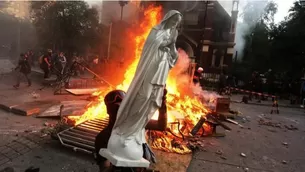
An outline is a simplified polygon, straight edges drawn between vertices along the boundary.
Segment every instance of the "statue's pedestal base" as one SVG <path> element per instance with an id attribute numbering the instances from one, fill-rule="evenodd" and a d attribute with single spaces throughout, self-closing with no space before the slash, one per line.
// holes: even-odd
<path id="1" fill-rule="evenodd" d="M 119 167 L 137 167 L 148 168 L 150 164 L 150 162 L 143 158 L 139 160 L 130 160 L 121 158 L 117 156 L 112 153 L 107 149 L 100 149 L 99 154 L 103 157 L 104 157 L 111 162 L 112 165 Z"/>

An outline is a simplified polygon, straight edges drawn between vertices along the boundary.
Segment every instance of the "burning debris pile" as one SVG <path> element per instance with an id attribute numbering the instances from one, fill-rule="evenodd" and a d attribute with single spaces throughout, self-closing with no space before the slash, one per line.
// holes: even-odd
<path id="1" fill-rule="evenodd" d="M 203 91 L 196 86 L 188 87 L 190 78 L 185 72 L 189 66 L 187 62 L 189 58 L 183 50 L 179 49 L 179 58 L 177 66 L 171 71 L 168 78 L 166 87 L 168 91 L 167 98 L 167 107 L 168 111 L 167 116 L 167 128 L 164 132 L 148 130 L 147 133 L 148 140 L 153 148 L 163 150 L 169 152 L 173 152 L 183 154 L 192 152 L 192 149 L 201 145 L 194 141 L 194 136 L 201 136 L 209 134 L 215 134 L 216 125 L 220 125 L 226 129 L 230 129 L 220 122 L 217 116 L 211 112 L 214 107 L 215 109 L 216 103 L 217 95 Z M 141 55 L 143 45 L 152 27 L 156 25 L 161 19 L 161 7 L 149 6 L 144 12 L 144 20 L 138 25 L 139 27 L 127 33 L 131 38 L 129 44 L 134 44 L 135 48 L 131 54 L 134 59 L 127 69 L 124 75 L 124 80 L 115 88 L 110 87 L 95 93 L 92 97 L 96 97 L 89 106 L 86 112 L 81 116 L 69 116 L 67 120 L 75 126 L 88 120 L 97 119 L 107 119 L 106 107 L 103 101 L 105 95 L 113 89 L 120 89 L 126 91 L 133 78 L 139 60 Z M 158 112 L 153 116 L 152 120 L 158 119 Z"/>

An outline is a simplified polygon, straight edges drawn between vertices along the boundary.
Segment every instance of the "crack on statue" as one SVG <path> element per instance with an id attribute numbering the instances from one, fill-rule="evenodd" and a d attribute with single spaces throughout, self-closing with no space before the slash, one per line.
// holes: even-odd
<path id="1" fill-rule="evenodd" d="M 111 164 L 117 167 L 133 167 L 148 168 L 150 163 L 142 156 L 148 153 L 152 157 L 151 161 L 154 162 L 154 156 L 147 144 L 145 136 L 145 127 L 165 131 L 167 121 L 165 115 L 160 115 L 166 113 L 165 97 L 166 91 L 164 93 L 165 85 L 169 71 L 176 63 L 178 59 L 178 53 L 176 47 L 176 42 L 178 34 L 177 26 L 182 21 L 182 16 L 180 12 L 175 10 L 170 10 L 164 17 L 160 24 L 152 28 L 145 42 L 139 63 L 134 77 L 124 98 L 118 107 L 116 120 L 111 131 L 111 134 L 108 142 L 107 149 L 100 149 L 99 154 L 103 157 L 111 162 Z M 160 111 L 159 122 L 149 122 L 153 115 L 159 108 Z M 143 151 L 143 144 L 145 149 Z"/>

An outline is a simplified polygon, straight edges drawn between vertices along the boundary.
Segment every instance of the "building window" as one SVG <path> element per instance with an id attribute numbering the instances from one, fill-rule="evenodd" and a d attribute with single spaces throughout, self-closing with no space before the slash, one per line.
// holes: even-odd
<path id="1" fill-rule="evenodd" d="M 224 54 L 223 50 L 215 49 L 213 52 L 211 67 L 221 67 L 224 63 Z"/>
<path id="2" fill-rule="evenodd" d="M 202 48 L 202 51 L 205 52 L 209 52 L 209 46 L 208 45 L 204 45 Z"/>

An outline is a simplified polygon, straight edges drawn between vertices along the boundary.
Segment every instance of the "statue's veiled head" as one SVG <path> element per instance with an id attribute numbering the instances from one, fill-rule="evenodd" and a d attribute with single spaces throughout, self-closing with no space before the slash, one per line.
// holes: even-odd
<path id="1" fill-rule="evenodd" d="M 179 23 L 180 23 L 182 19 L 182 15 L 179 11 L 175 10 L 170 10 L 163 18 L 161 22 L 158 26 L 159 29 L 166 29 L 173 28 L 177 27 Z"/>

